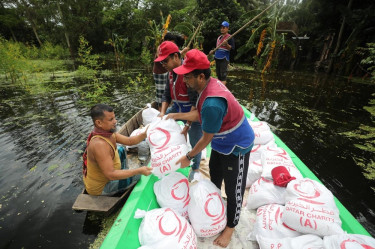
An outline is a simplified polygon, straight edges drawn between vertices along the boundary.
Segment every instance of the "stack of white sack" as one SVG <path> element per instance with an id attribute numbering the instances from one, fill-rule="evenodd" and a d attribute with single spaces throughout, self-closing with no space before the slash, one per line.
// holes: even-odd
<path id="1" fill-rule="evenodd" d="M 148 103 L 146 108 L 142 111 L 142 121 L 144 126 L 145 126 L 151 123 L 156 120 L 158 116 L 160 113 L 159 111 L 153 108 L 152 108 L 150 103 Z"/>
<path id="2" fill-rule="evenodd" d="M 310 235 L 302 235 L 297 237 L 275 238 L 268 238 L 258 235 L 256 237 L 258 243 L 260 247 L 260 249 L 308 249 L 324 249 L 323 244 L 323 240 L 318 236 L 308 234 Z"/>
<path id="3" fill-rule="evenodd" d="M 371 237 L 365 235 L 355 234 L 339 234 L 341 235 L 337 235 L 325 236 L 323 240 L 324 248 L 327 249 L 362 249 L 360 248 L 367 249 L 375 249 L 375 239 Z"/>
<path id="4" fill-rule="evenodd" d="M 176 162 L 184 155 L 190 150 L 186 142 L 186 140 L 183 134 L 181 134 L 181 129 L 177 122 L 172 119 L 161 119 L 155 121 L 151 123 L 147 131 L 147 141 L 150 147 L 151 151 L 151 166 L 153 169 L 153 174 L 160 178 L 167 174 L 175 171 L 180 168 L 180 164 L 176 165 Z"/>
<path id="5" fill-rule="evenodd" d="M 248 121 L 254 132 L 255 137 L 254 142 L 255 145 L 260 144 L 264 145 L 271 141 L 274 141 L 274 137 L 272 132 L 270 128 L 267 123 L 268 122 L 260 121 L 250 121 L 248 118 Z"/>
<path id="6" fill-rule="evenodd" d="M 277 146 L 274 140 L 273 140 L 264 145 L 260 144 L 254 144 L 254 146 L 252 148 L 250 155 L 250 161 L 253 161 L 261 159 L 261 152 L 267 149 L 276 148 Z"/>
<path id="7" fill-rule="evenodd" d="M 286 201 L 284 214 L 282 220 L 286 225 L 302 233 L 309 234 L 315 234 L 321 236 L 335 235 L 344 233 L 341 227 L 342 222 L 339 217 L 339 211 L 335 203 L 333 194 L 325 186 L 320 183 L 305 177 L 304 179 L 297 179 L 289 182 L 286 191 L 285 199 Z"/>
<path id="8" fill-rule="evenodd" d="M 188 212 L 190 221 L 193 228 L 195 232 L 198 237 L 210 237 L 219 234 L 225 228 L 227 221 L 226 212 L 226 208 L 219 189 L 210 181 L 206 179 L 202 179 L 204 180 L 200 180 L 190 188 L 190 195 L 191 199 L 188 208 Z"/>
<path id="9" fill-rule="evenodd" d="M 271 204 L 278 204 L 285 205 L 285 196 L 286 188 L 274 185 L 274 181 L 262 177 L 252 184 L 248 195 L 246 207 L 250 210 L 255 209 L 264 205 Z"/>
<path id="10" fill-rule="evenodd" d="M 138 233 L 140 244 L 146 248 L 160 249 L 171 248 L 181 249 L 186 248 L 197 248 L 197 238 L 191 226 L 187 220 L 172 209 L 170 208 L 161 208 L 148 211 L 138 210 L 136 212 L 134 218 L 143 218 Z"/>
<path id="11" fill-rule="evenodd" d="M 252 232 L 251 231 L 246 239 L 255 241 L 257 236 L 261 236 L 266 238 L 281 239 L 287 237 L 296 237 L 302 234 L 289 227 L 282 222 L 282 218 L 284 209 L 284 206 L 276 204 L 270 204 L 268 205 L 262 206 L 257 209 L 257 215 L 255 223 Z"/>
<path id="12" fill-rule="evenodd" d="M 162 207 L 168 207 L 172 208 L 182 216 L 188 220 L 188 205 L 190 201 L 189 188 L 189 183 L 187 178 L 182 174 L 178 172 L 172 172 L 158 181 L 154 185 L 154 192 L 156 196 L 158 204 Z"/>

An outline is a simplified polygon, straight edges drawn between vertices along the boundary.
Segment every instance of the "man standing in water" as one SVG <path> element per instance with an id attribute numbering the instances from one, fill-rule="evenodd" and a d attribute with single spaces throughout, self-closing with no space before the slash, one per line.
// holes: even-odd
<path id="1" fill-rule="evenodd" d="M 183 76 L 173 72 L 173 70 L 182 64 L 182 59 L 177 45 L 169 41 L 164 41 L 160 46 L 159 51 L 159 55 L 155 62 L 160 62 L 165 69 L 169 71 L 169 80 L 166 85 L 162 100 L 162 106 L 160 112 L 160 116 L 171 113 L 185 113 L 196 109 L 195 105 L 198 95 L 197 91 L 189 90 L 183 80 Z M 194 147 L 198 141 L 202 136 L 201 124 L 198 122 L 193 122 L 187 121 L 182 132 L 186 137 L 188 131 L 191 146 Z M 199 172 L 199 168 L 201 159 L 201 153 L 199 152 L 193 158 L 192 170 L 189 175 L 189 181 L 193 181 L 195 173 Z M 173 100 L 172 107 L 168 107 Z"/>
<path id="2" fill-rule="evenodd" d="M 199 120 L 202 125 L 203 135 L 202 137 L 190 152 L 180 158 L 175 164 L 181 163 L 181 167 L 185 167 L 189 165 L 192 158 L 206 147 L 211 142 L 212 151 L 209 163 L 210 175 L 211 181 L 220 189 L 224 178 L 225 190 L 227 197 L 227 223 L 226 227 L 219 237 L 214 240 L 214 245 L 220 246 L 224 248 L 228 246 L 235 228 L 239 221 L 249 162 L 250 152 L 253 146 L 254 136 L 254 132 L 245 117 L 243 109 L 235 98 L 227 88 L 218 80 L 211 77 L 210 64 L 205 54 L 198 50 L 194 49 L 187 53 L 183 65 L 174 69 L 177 74 L 183 74 L 184 80 L 187 86 L 199 93 L 197 104 L 197 109 L 188 113 L 179 113 L 169 114 L 168 118 L 187 120 L 194 121 Z"/>
<path id="3" fill-rule="evenodd" d="M 215 51 L 216 73 L 218 78 L 225 86 L 226 84 L 227 75 L 229 60 L 230 62 L 230 50 L 234 49 L 235 45 L 234 42 L 234 38 L 229 39 L 231 40 L 225 41 L 230 35 L 228 32 L 229 30 L 229 24 L 227 21 L 223 21 L 220 28 L 221 35 L 219 36 L 217 40 L 216 47 L 221 46 Z M 214 53 L 211 49 L 210 54 Z"/>
<path id="4" fill-rule="evenodd" d="M 146 176 L 151 174 L 152 168 L 145 166 L 134 169 L 121 169 L 127 165 L 121 165 L 121 162 L 118 149 L 115 143 L 120 143 L 124 145 L 134 145 L 139 143 L 147 137 L 147 130 L 137 136 L 127 137 L 115 132 L 117 121 L 112 107 L 104 104 L 97 104 L 91 108 L 91 115 L 94 125 L 94 129 L 90 134 L 87 140 L 87 147 L 83 157 L 84 161 L 83 168 L 83 179 L 86 191 L 91 195 L 112 194 L 120 191 L 126 188 L 129 183 L 128 178 L 141 174 Z"/>

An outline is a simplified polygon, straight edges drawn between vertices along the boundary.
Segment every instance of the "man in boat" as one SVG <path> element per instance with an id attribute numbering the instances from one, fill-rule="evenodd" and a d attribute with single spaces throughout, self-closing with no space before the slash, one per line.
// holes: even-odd
<path id="1" fill-rule="evenodd" d="M 221 34 L 218 38 L 217 40 L 216 47 L 220 46 L 215 52 L 215 57 L 214 55 L 216 66 L 216 73 L 219 80 L 225 85 L 226 85 L 227 74 L 229 61 L 230 61 L 230 50 L 234 49 L 235 45 L 234 40 L 234 38 L 229 39 L 231 40 L 225 41 L 230 35 L 228 32 L 229 30 L 229 24 L 227 21 L 223 21 L 221 24 L 220 30 Z M 214 53 L 211 49 L 210 54 Z"/>
<path id="2" fill-rule="evenodd" d="M 169 81 L 166 85 L 162 100 L 162 108 L 161 106 L 160 116 L 171 113 L 185 113 L 197 109 L 195 107 L 198 94 L 196 91 L 187 88 L 186 84 L 184 83 L 182 75 L 179 75 L 173 72 L 173 69 L 182 65 L 182 59 L 178 47 L 173 42 L 165 41 L 160 45 L 159 52 L 159 56 L 155 60 L 155 62 L 160 62 L 165 69 L 169 71 Z M 191 146 L 194 147 L 202 136 L 202 130 L 199 122 L 195 122 L 187 121 L 182 132 L 186 137 L 188 132 Z M 199 152 L 194 157 L 192 166 L 192 170 L 189 175 L 189 179 L 190 181 L 194 179 L 194 174 L 198 172 L 201 159 L 201 153 Z M 170 108 L 169 105 L 173 100 L 173 104 Z"/>
<path id="3" fill-rule="evenodd" d="M 138 175 L 150 175 L 152 168 L 145 166 L 134 169 L 126 169 L 126 158 L 120 159 L 119 153 L 125 154 L 124 149 L 118 150 L 116 143 L 127 145 L 134 145 L 139 143 L 147 137 L 146 131 L 136 136 L 128 137 L 115 132 L 117 121 L 112 107 L 104 104 L 97 104 L 91 108 L 90 114 L 94 124 L 94 129 L 90 134 L 87 140 L 87 147 L 83 156 L 84 160 L 83 167 L 83 179 L 86 191 L 91 195 L 107 195 L 123 191 L 130 183 L 129 178 Z"/>
<path id="4" fill-rule="evenodd" d="M 249 162 L 250 152 L 253 146 L 254 136 L 254 132 L 248 122 L 241 106 L 225 85 L 215 78 L 210 77 L 210 63 L 205 54 L 198 50 L 194 49 L 187 52 L 183 65 L 174 69 L 177 74 L 182 74 L 186 85 L 199 93 L 197 104 L 197 109 L 187 113 L 169 114 L 167 118 L 180 119 L 194 121 L 198 120 L 202 124 L 203 136 L 190 152 L 180 158 L 176 163 L 181 163 L 181 167 L 185 167 L 189 165 L 192 158 L 206 147 L 211 142 L 212 151 L 209 163 L 210 177 L 212 182 L 220 189 L 224 178 L 225 190 L 227 197 L 227 223 L 226 227 L 219 237 L 214 240 L 214 245 L 220 246 L 224 248 L 228 246 L 235 227 L 239 221 Z"/>

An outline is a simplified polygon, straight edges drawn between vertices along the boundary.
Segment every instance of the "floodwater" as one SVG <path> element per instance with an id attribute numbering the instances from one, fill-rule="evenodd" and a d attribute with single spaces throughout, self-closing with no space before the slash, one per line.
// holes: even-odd
<path id="1" fill-rule="evenodd" d="M 89 106 L 82 104 L 81 97 L 87 86 L 66 73 L 57 73 L 39 87 L 25 83 L 12 85 L 0 81 L 0 219 L 0 248 L 88 248 L 95 238 L 100 229 L 100 217 L 88 215 L 84 212 L 76 213 L 71 207 L 77 195 L 81 192 L 83 185 L 81 179 L 81 157 L 87 135 L 92 128 L 92 123 L 88 115 Z M 231 71 L 227 86 L 241 102 L 260 119 L 269 123 L 274 133 L 280 137 L 321 180 L 374 237 L 375 233 L 375 146 L 374 141 L 375 119 L 374 115 L 375 95 L 375 85 L 350 82 L 341 78 L 331 78 L 321 75 L 281 72 L 262 80 L 258 73 L 242 70 Z M 154 88 L 150 87 L 137 88 L 137 91 L 129 89 L 129 77 L 120 78 L 107 77 L 108 87 L 103 94 L 114 107 L 119 126 L 154 98 Z M 140 80 L 153 86 L 151 76 L 142 76 Z M 137 72 L 128 76 L 136 78 Z"/>

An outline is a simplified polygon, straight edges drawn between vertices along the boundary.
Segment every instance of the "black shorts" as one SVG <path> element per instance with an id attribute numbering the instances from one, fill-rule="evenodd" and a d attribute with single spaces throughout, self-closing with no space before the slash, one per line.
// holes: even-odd
<path id="1" fill-rule="evenodd" d="M 224 58 L 225 59 L 216 59 L 215 57 L 216 66 L 216 70 L 217 78 L 221 81 L 226 81 L 227 77 L 227 71 L 229 62 Z"/>

